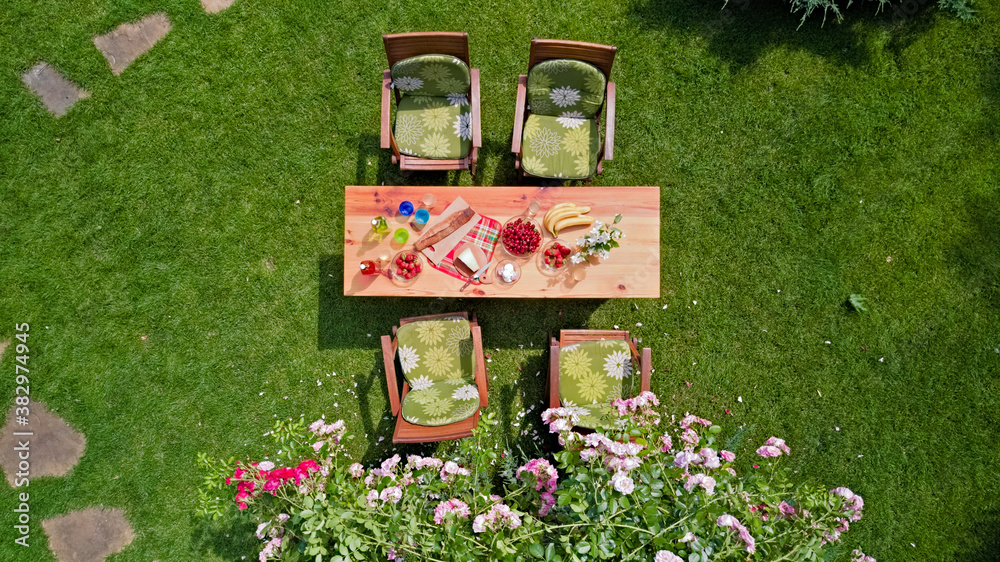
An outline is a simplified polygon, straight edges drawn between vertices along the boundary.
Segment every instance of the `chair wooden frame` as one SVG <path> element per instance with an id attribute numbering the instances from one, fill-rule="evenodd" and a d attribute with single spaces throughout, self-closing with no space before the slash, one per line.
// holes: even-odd
<path id="1" fill-rule="evenodd" d="M 392 163 L 399 165 L 403 172 L 417 171 L 468 170 L 474 177 L 478 158 L 478 151 L 482 146 L 480 90 L 480 70 L 472 67 L 469 58 L 468 34 L 452 32 L 419 32 L 417 33 L 389 34 L 382 36 L 390 69 L 383 70 L 381 104 L 381 132 L 380 137 L 381 149 L 392 149 Z M 438 54 L 451 55 L 464 61 L 470 67 L 471 87 L 470 95 L 472 138 L 470 153 L 465 157 L 458 159 L 429 159 L 406 155 L 400 152 L 394 137 L 391 114 L 394 99 L 397 105 L 401 99 L 400 93 L 391 87 L 391 68 L 396 62 L 422 54 Z"/>
<path id="2" fill-rule="evenodd" d="M 396 443 L 417 443 L 447 440 L 471 436 L 473 428 L 477 427 L 482 408 L 488 407 L 488 380 L 481 331 L 474 313 L 470 321 L 474 355 L 476 362 L 474 378 L 480 395 L 479 409 L 472 417 L 448 425 L 431 427 L 411 424 L 403 419 L 401 412 L 402 400 L 410 390 L 408 383 L 404 380 L 400 391 L 396 368 L 396 356 L 398 341 L 396 337 L 397 327 L 392 327 L 392 335 L 381 335 L 381 342 L 390 404 L 392 415 L 396 417 L 396 423 L 392 441 Z M 400 319 L 400 326 L 411 322 L 459 316 L 469 320 L 469 314 L 465 312 L 428 315 Z"/>
<path id="3" fill-rule="evenodd" d="M 605 103 L 595 115 L 599 132 L 603 123 L 605 131 L 598 155 L 596 174 L 601 174 L 603 160 L 613 160 L 614 144 L 616 87 L 614 82 L 610 81 L 611 71 L 617 47 L 585 42 L 543 39 L 532 39 L 529 54 L 529 70 L 542 61 L 559 58 L 575 59 L 591 63 L 603 72 L 608 80 L 606 88 Z M 518 77 L 513 136 L 511 149 L 515 156 L 515 166 L 519 180 L 532 175 L 524 172 L 521 162 L 523 156 L 522 141 L 524 126 L 530 112 L 527 108 L 527 75 L 523 74 Z"/>
<path id="4" fill-rule="evenodd" d="M 603 339 L 621 339 L 629 343 L 632 354 L 632 359 L 640 374 L 640 392 L 650 390 L 651 370 L 651 348 L 638 348 L 638 341 L 634 338 L 630 338 L 629 331 L 615 330 L 560 330 L 559 339 L 550 336 L 550 360 L 548 384 L 549 408 L 558 408 L 562 406 L 559 395 L 559 354 L 562 347 L 578 343 Z"/>

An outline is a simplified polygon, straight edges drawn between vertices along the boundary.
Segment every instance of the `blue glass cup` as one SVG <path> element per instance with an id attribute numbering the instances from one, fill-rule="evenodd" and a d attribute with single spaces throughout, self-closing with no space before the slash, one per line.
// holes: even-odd
<path id="1" fill-rule="evenodd" d="M 428 210 L 423 208 L 416 211 L 414 217 L 416 225 L 422 226 L 426 224 L 429 220 L 430 214 Z"/>
<path id="2" fill-rule="evenodd" d="M 414 206 L 411 201 L 405 200 L 400 203 L 398 209 L 400 215 L 405 216 L 409 216 L 413 214 L 414 210 Z"/>

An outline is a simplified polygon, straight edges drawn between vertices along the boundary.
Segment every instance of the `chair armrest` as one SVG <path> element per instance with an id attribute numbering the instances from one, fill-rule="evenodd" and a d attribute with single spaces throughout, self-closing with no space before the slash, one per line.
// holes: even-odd
<path id="1" fill-rule="evenodd" d="M 482 147 L 481 124 L 480 84 L 480 70 L 475 68 L 470 70 L 471 78 L 471 115 L 472 137 L 472 147 Z"/>
<path id="2" fill-rule="evenodd" d="M 603 160 L 613 160 L 613 155 L 615 120 L 615 109 L 616 87 L 614 82 L 607 82 L 606 98 L 605 121 L 606 129 Z"/>
<path id="3" fill-rule="evenodd" d="M 488 406 L 488 377 L 485 362 L 485 358 L 482 341 L 481 329 L 477 324 L 472 327 L 472 335 L 474 348 L 473 352 L 477 362 L 475 377 L 480 396 L 480 407 L 484 408 Z"/>
<path id="4" fill-rule="evenodd" d="M 394 366 L 395 346 L 391 337 L 392 336 L 385 335 L 380 336 L 386 375 L 387 387 L 392 415 L 398 417 L 400 410 L 400 400 L 398 384 Z"/>
<path id="5" fill-rule="evenodd" d="M 651 348 L 643 348 L 640 361 L 641 376 L 640 389 L 642 391 L 651 391 Z"/>
<path id="6" fill-rule="evenodd" d="M 391 126 L 391 114 L 390 116 L 392 94 L 391 83 L 391 73 L 388 69 L 383 72 L 381 103 L 381 133 L 380 138 L 381 144 L 381 148 L 386 149 L 391 147 L 390 140 L 392 135 Z"/>
<path id="7" fill-rule="evenodd" d="M 522 138 L 526 109 L 526 93 L 527 75 L 520 75 L 518 79 L 516 98 L 515 112 L 512 145 L 512 152 L 516 154 L 520 155 Z"/>
<path id="8" fill-rule="evenodd" d="M 560 347 L 557 343 L 550 345 L 549 385 L 549 408 L 557 408 L 561 406 L 559 395 L 559 357 Z"/>

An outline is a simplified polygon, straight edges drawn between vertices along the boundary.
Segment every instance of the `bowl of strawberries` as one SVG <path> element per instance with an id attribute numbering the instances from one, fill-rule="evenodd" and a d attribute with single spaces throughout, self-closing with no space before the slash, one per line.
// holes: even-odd
<path id="1" fill-rule="evenodd" d="M 389 264 L 389 269 L 393 283 L 399 286 L 408 286 L 413 284 L 421 272 L 423 265 L 423 261 L 418 253 L 410 250 L 405 250 L 397 253 Z"/>
<path id="2" fill-rule="evenodd" d="M 537 260 L 539 269 L 542 273 L 550 276 L 554 276 L 566 271 L 571 262 L 570 257 L 573 251 L 566 241 L 558 239 L 545 243 L 543 251 L 538 254 Z"/>

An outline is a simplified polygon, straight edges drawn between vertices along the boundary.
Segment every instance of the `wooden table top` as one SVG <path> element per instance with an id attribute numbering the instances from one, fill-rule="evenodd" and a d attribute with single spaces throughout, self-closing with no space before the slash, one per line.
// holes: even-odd
<path id="1" fill-rule="evenodd" d="M 345 186 L 344 294 L 348 296 L 538 298 L 658 298 L 660 273 L 660 188 L 655 186 L 631 187 L 533 187 Z M 541 224 L 544 213 L 556 203 L 569 202 L 593 208 L 588 215 L 609 224 L 619 212 L 624 216 L 617 226 L 624 232 L 620 247 L 612 250 L 609 258 L 600 264 L 585 266 L 586 276 L 578 282 L 573 278 L 571 266 L 552 278 L 538 269 L 536 255 L 520 260 L 521 278 L 508 288 L 498 284 L 473 284 L 460 291 L 464 281 L 447 275 L 425 264 L 422 272 L 410 286 L 400 288 L 384 275 L 362 275 L 359 267 L 362 260 L 375 260 L 387 249 L 394 254 L 403 249 L 411 249 L 421 233 L 412 226 L 412 217 L 398 216 L 397 207 L 402 200 L 410 200 L 419 208 L 423 195 L 432 193 L 436 199 L 429 224 L 433 224 L 448 205 L 460 195 L 477 213 L 504 222 L 508 219 L 526 214 L 530 202 L 535 198 L 542 205 L 535 218 Z M 565 228 L 558 238 L 575 245 L 575 240 L 588 232 L 586 227 Z M 371 220 L 378 215 L 386 217 L 390 230 L 388 236 L 376 235 L 371 228 Z M 392 231 L 403 226 L 410 232 L 409 240 L 402 246 L 393 240 Z M 507 255 L 498 243 L 490 271 Z M 553 239 L 551 233 L 543 232 L 541 249 Z"/>

